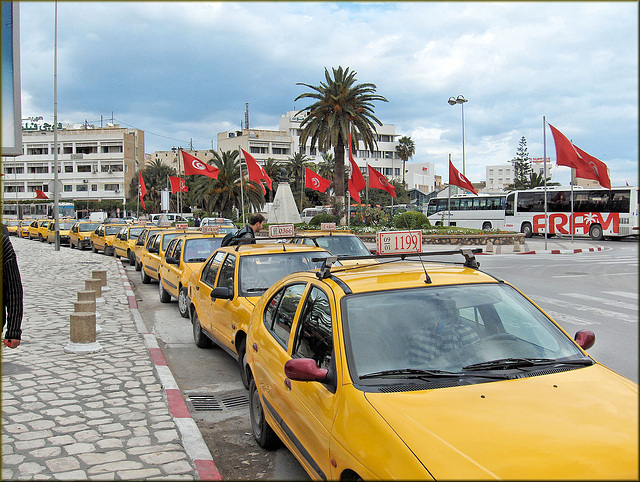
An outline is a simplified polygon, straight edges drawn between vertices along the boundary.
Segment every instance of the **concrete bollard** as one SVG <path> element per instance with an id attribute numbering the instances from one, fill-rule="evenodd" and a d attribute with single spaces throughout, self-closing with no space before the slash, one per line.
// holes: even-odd
<path id="1" fill-rule="evenodd" d="M 95 313 L 96 309 L 96 304 L 95 300 L 91 301 L 80 301 L 74 302 L 74 311 L 77 313 Z"/>
<path id="2" fill-rule="evenodd" d="M 95 291 L 91 290 L 85 290 L 81 291 L 77 291 L 77 301 L 91 301 L 95 302 L 96 300 L 96 295 Z"/>
<path id="3" fill-rule="evenodd" d="M 521 248 L 520 243 L 516 240 L 514 243 L 513 249 L 514 253 L 518 253 L 522 251 Z"/>
<path id="4" fill-rule="evenodd" d="M 485 252 L 489 253 L 493 253 L 494 249 L 493 247 L 493 243 L 489 241 L 486 243 L 486 247 Z"/>
<path id="5" fill-rule="evenodd" d="M 83 303 L 90 303 L 92 308 L 88 309 L 81 310 L 76 306 L 75 311 L 80 312 L 86 311 L 87 312 L 95 312 L 96 319 L 100 319 L 101 315 L 96 309 L 96 305 L 100 302 L 104 302 L 104 300 L 96 300 L 96 292 L 92 290 L 85 290 L 83 291 L 77 291 L 77 297 L 78 301 L 73 304 L 75 305 Z M 96 324 L 96 330 L 98 333 L 102 332 L 102 327 L 98 324 Z"/>
<path id="6" fill-rule="evenodd" d="M 79 354 L 100 352 L 103 348 L 96 340 L 96 318 L 95 313 L 87 312 L 70 313 L 70 341 L 64 348 L 64 352 Z"/>
<path id="7" fill-rule="evenodd" d="M 86 279 L 85 282 L 85 290 L 91 290 L 95 292 L 96 296 L 96 302 L 102 295 L 101 280 L 97 279 Z"/>
<path id="8" fill-rule="evenodd" d="M 101 287 L 103 291 L 107 291 L 110 289 L 107 285 L 107 271 L 105 270 L 93 270 L 92 273 L 92 279 L 99 279 L 101 282 Z"/>

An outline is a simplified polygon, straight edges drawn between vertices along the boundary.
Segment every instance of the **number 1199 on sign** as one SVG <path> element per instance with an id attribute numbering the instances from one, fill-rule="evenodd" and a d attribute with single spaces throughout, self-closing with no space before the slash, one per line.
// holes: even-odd
<path id="1" fill-rule="evenodd" d="M 419 229 L 414 231 L 401 231 L 379 232 L 377 236 L 377 249 L 379 254 L 393 254 L 414 253 L 422 251 L 422 233 Z"/>

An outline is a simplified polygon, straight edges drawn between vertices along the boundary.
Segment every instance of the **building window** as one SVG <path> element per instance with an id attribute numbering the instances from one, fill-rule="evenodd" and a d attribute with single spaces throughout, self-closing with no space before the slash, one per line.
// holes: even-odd
<path id="1" fill-rule="evenodd" d="M 123 147 L 122 145 L 118 145 L 106 146 L 102 145 L 104 146 L 101 146 L 101 152 L 104 153 L 122 153 L 123 151 Z"/>
<path id="2" fill-rule="evenodd" d="M 289 149 L 287 148 L 273 147 L 273 154 L 276 155 L 285 155 L 289 154 Z"/>
<path id="3" fill-rule="evenodd" d="M 250 149 L 250 153 L 255 154 L 267 154 L 267 148 L 265 147 L 255 146 L 251 146 Z"/>
<path id="4" fill-rule="evenodd" d="M 79 192 L 84 192 L 88 191 L 87 186 L 86 184 L 78 184 L 80 185 L 76 185 L 76 191 Z"/>
<path id="5" fill-rule="evenodd" d="M 309 152 L 310 152 L 311 157 L 312 156 L 316 156 L 317 154 L 317 148 L 315 147 L 311 147 Z"/>
<path id="6" fill-rule="evenodd" d="M 20 167 L 8 167 L 5 169 L 5 173 L 8 174 L 24 174 L 24 167 L 22 166 L 18 166 Z"/>
<path id="7" fill-rule="evenodd" d="M 72 190 L 73 186 L 71 185 L 64 185 L 63 187 L 63 191 L 66 192 L 72 192 Z"/>
<path id="8" fill-rule="evenodd" d="M 28 145 L 27 150 L 27 155 L 41 155 L 48 154 L 49 152 L 48 146 L 35 146 L 29 147 Z"/>
<path id="9" fill-rule="evenodd" d="M 101 172 L 123 172 L 123 165 L 121 164 L 102 164 L 101 167 Z"/>
<path id="10" fill-rule="evenodd" d="M 50 172 L 48 166 L 29 166 L 27 172 L 31 174 L 46 173 Z"/>
<path id="11" fill-rule="evenodd" d="M 97 144 L 77 144 L 76 147 L 76 151 L 77 153 L 88 154 L 97 153 L 98 149 Z"/>
<path id="12" fill-rule="evenodd" d="M 73 171 L 73 165 L 67 165 L 67 163 L 64 167 L 65 174 L 66 173 L 72 173 Z"/>
<path id="13" fill-rule="evenodd" d="M 77 172 L 81 173 L 90 172 L 92 171 L 92 166 L 90 165 L 78 165 L 77 168 Z"/>
<path id="14" fill-rule="evenodd" d="M 119 189 L 119 184 L 105 184 L 104 189 L 106 191 L 118 191 Z"/>
<path id="15" fill-rule="evenodd" d="M 73 148 L 72 144 L 64 143 L 63 146 L 63 154 L 72 154 L 73 152 Z"/>
<path id="16" fill-rule="evenodd" d="M 395 176 L 399 176 L 401 174 L 400 169 L 401 168 L 395 168 Z"/>
<path id="17" fill-rule="evenodd" d="M 91 187 L 91 191 L 95 192 L 96 191 L 98 190 L 98 185 L 96 184 L 92 184 Z"/>

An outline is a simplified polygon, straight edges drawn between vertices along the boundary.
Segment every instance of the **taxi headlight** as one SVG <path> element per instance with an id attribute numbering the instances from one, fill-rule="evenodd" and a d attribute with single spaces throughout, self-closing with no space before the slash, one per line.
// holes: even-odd
<path id="1" fill-rule="evenodd" d="M 85 235 L 84 240 L 89 240 L 90 238 L 90 236 L 86 236 Z"/>

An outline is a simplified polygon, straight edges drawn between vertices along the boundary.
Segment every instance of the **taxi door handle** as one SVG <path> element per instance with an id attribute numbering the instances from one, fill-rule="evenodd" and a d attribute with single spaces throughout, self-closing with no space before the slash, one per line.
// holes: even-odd
<path id="1" fill-rule="evenodd" d="M 291 382 L 287 377 L 284 381 L 285 386 L 290 390 L 291 390 Z"/>
<path id="2" fill-rule="evenodd" d="M 258 347 L 257 343 L 253 343 L 252 347 L 255 352 L 258 352 Z"/>

